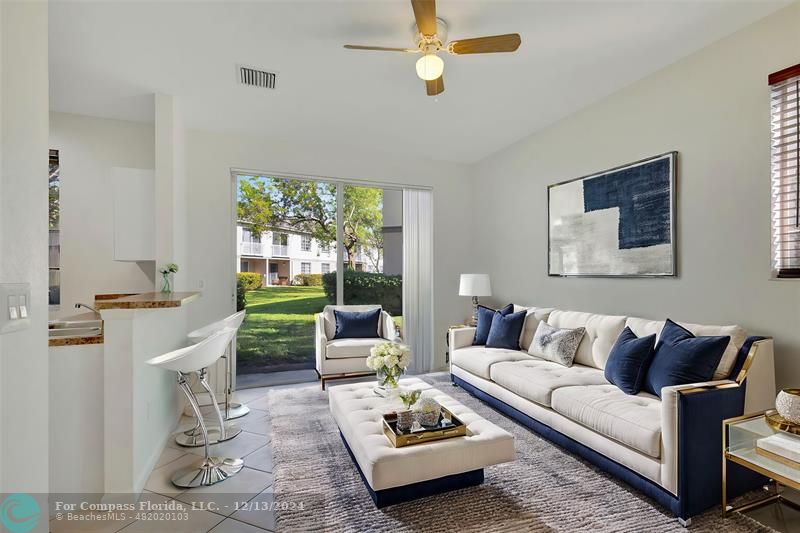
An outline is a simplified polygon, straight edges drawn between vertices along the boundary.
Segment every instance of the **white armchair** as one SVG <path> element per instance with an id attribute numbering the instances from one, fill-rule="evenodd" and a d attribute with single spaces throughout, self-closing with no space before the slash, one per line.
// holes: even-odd
<path id="1" fill-rule="evenodd" d="M 382 311 L 376 338 L 349 338 L 334 339 L 336 328 L 334 310 L 349 311 L 367 311 L 382 307 L 378 305 L 347 305 L 339 306 L 327 305 L 320 314 L 315 315 L 316 359 L 316 370 L 320 378 L 323 391 L 327 380 L 363 376 L 373 373 L 366 365 L 366 359 L 370 353 L 370 349 L 376 344 L 387 341 L 400 342 L 400 338 L 397 334 L 393 318 L 386 311 Z"/>

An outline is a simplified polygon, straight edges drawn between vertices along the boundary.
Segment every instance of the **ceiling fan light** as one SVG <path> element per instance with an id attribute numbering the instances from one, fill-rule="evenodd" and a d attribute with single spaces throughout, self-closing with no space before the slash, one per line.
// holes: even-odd
<path id="1" fill-rule="evenodd" d="M 435 54 L 425 54 L 416 61 L 416 71 L 418 76 L 422 79 L 428 81 L 435 80 L 442 76 L 444 67 L 444 62 L 440 57 Z"/>

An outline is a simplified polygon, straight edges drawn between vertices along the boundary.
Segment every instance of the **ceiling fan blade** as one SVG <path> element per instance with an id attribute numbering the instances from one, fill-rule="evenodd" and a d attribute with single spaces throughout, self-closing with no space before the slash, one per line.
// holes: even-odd
<path id="1" fill-rule="evenodd" d="M 426 88 L 428 96 L 435 96 L 443 92 L 444 90 L 443 76 L 441 76 L 434 80 L 426 81 Z"/>
<path id="2" fill-rule="evenodd" d="M 436 22 L 436 11 L 435 0 L 411 0 L 412 6 L 419 31 L 425 35 L 433 35 L 437 33 Z"/>
<path id="3" fill-rule="evenodd" d="M 449 53 L 458 55 L 463 54 L 493 53 L 504 52 L 512 52 L 517 50 L 522 42 L 519 34 L 508 34 L 467 39 L 459 40 L 450 42 L 447 48 Z"/>
<path id="4" fill-rule="evenodd" d="M 357 50 L 380 51 L 399 52 L 416 53 L 420 53 L 420 49 L 401 48 L 385 47 L 373 46 L 351 45 L 344 45 L 344 49 Z"/>

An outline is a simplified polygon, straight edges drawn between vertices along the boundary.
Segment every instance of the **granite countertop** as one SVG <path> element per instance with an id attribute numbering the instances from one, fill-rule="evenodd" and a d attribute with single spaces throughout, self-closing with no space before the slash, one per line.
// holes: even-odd
<path id="1" fill-rule="evenodd" d="M 201 292 L 173 292 L 169 293 L 155 292 L 145 292 L 147 293 L 129 294 L 103 294 L 95 296 L 95 308 L 99 310 L 122 309 L 150 309 L 171 308 L 180 307 L 196 299 L 200 296 Z"/>
<path id="2" fill-rule="evenodd" d="M 83 345 L 104 344 L 104 335 L 101 333 L 100 335 L 90 336 L 68 337 L 57 337 L 49 338 L 48 343 L 50 347 L 72 346 Z"/>
<path id="3" fill-rule="evenodd" d="M 104 344 L 104 338 L 103 329 L 101 325 L 101 331 L 99 335 L 83 336 L 49 337 L 48 344 L 50 347 L 71 346 L 83 345 Z M 77 314 L 58 318 L 52 320 L 58 322 L 80 322 L 97 321 L 101 320 L 98 314 L 91 312 L 85 312 Z"/>

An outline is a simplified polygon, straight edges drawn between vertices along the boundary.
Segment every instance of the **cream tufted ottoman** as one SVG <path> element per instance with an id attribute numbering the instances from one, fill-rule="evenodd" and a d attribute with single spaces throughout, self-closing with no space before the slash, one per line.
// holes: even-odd
<path id="1" fill-rule="evenodd" d="M 390 400 L 379 397 L 373 393 L 374 382 L 335 386 L 329 389 L 329 402 L 331 413 L 339 428 L 343 439 L 377 507 L 381 507 L 462 487 L 481 484 L 484 478 L 483 467 L 513 461 L 515 457 L 513 436 L 438 390 L 415 377 L 400 380 L 401 387 L 423 390 L 422 397 L 432 397 L 456 415 L 467 425 L 468 435 L 395 449 L 382 431 L 382 413 L 404 408 L 398 399 Z"/>

